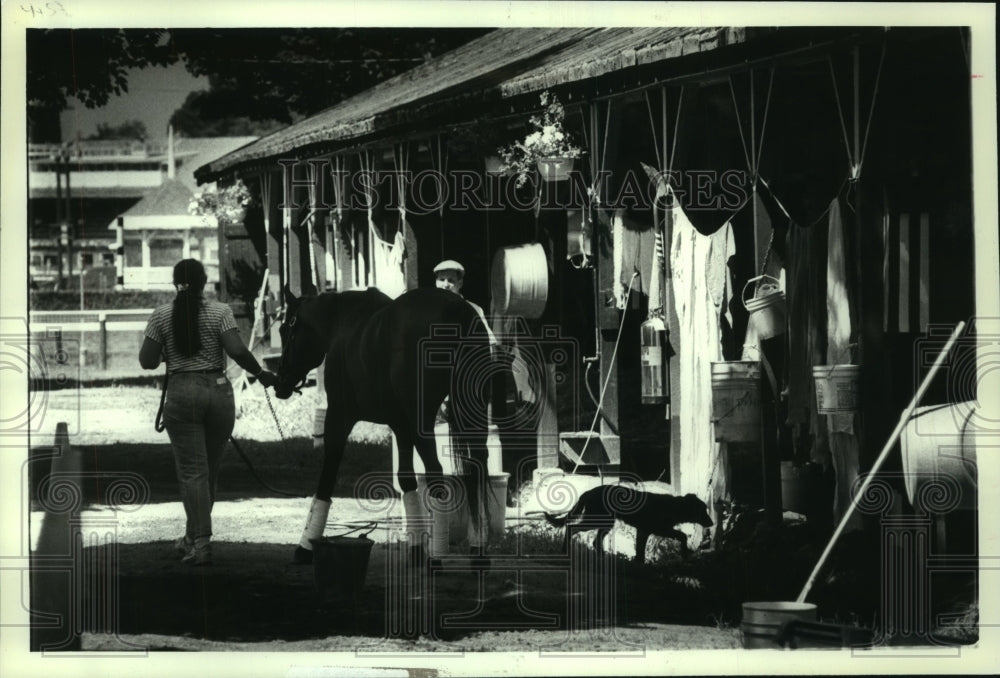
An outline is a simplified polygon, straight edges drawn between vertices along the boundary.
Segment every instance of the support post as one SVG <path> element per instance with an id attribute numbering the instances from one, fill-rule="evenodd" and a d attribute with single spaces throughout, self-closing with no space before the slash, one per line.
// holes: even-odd
<path id="1" fill-rule="evenodd" d="M 100 366 L 102 370 L 107 370 L 108 354 L 107 327 L 107 314 L 102 311 L 99 315 L 99 336 Z"/>

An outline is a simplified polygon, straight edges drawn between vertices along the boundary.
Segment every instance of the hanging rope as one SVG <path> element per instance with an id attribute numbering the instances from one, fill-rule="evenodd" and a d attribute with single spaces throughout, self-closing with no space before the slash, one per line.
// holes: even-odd
<path id="1" fill-rule="evenodd" d="M 755 159 L 755 165 L 753 169 L 753 175 L 755 185 L 759 176 L 759 170 L 760 160 L 762 156 L 764 139 L 767 127 L 767 123 L 769 112 L 769 106 L 773 89 L 774 73 L 773 66 L 770 70 L 767 96 L 765 102 L 765 109 Z"/>
<path id="2" fill-rule="evenodd" d="M 841 101 L 832 59 L 828 54 L 827 59 L 835 96 L 838 116 L 841 125 L 843 137 L 849 165 L 849 176 L 853 178 L 856 177 L 856 167 L 850 145 L 849 137 L 846 126 L 843 114 Z"/>
<path id="3" fill-rule="evenodd" d="M 397 183 L 397 190 L 399 197 L 399 205 L 398 209 L 400 218 L 399 230 L 405 231 L 405 226 L 407 222 L 406 196 L 407 180 L 406 174 L 409 164 L 409 145 L 405 143 L 401 143 L 393 148 L 393 157 L 395 176 Z"/>
<path id="4" fill-rule="evenodd" d="M 307 163 L 309 180 L 308 189 L 310 204 L 310 212 L 304 220 L 307 228 L 308 247 L 310 270 L 310 281 L 318 293 L 322 292 L 314 248 L 314 222 L 319 211 L 318 204 L 318 189 L 317 182 L 322 180 L 319 169 L 314 163 Z"/>
<path id="5" fill-rule="evenodd" d="M 752 171 L 753 165 L 744 133 L 735 92 L 733 84 L 733 76 L 727 78 L 734 106 L 738 129 L 740 134 L 741 145 L 743 150 L 747 167 Z M 751 100 L 753 94 L 751 90 Z"/>
<path id="6" fill-rule="evenodd" d="M 644 94 L 653 140 L 654 149 L 658 149 L 660 145 L 657 136 L 657 126 L 654 121 L 654 117 L 648 89 L 644 93 Z M 663 170 L 664 158 L 658 156 L 658 169 Z M 665 115 L 665 108 L 662 113 Z"/>
<path id="7" fill-rule="evenodd" d="M 859 173 L 864 160 L 866 150 L 872 121 L 874 116 L 874 110 L 877 99 L 877 96 L 880 84 L 880 78 L 883 66 L 886 50 L 886 43 L 883 41 L 875 82 L 867 121 L 865 129 L 864 138 L 858 163 L 858 169 Z"/>
<path id="8" fill-rule="evenodd" d="M 374 221 L 375 190 L 374 181 L 374 158 L 370 150 L 363 150 L 358 153 L 362 172 L 368 175 L 369 181 L 364 182 L 365 203 L 367 212 L 369 252 L 369 262 L 366 268 L 367 286 L 377 286 L 377 274 L 374 262 L 376 238 L 382 239 L 378 236 L 376 225 Z"/>

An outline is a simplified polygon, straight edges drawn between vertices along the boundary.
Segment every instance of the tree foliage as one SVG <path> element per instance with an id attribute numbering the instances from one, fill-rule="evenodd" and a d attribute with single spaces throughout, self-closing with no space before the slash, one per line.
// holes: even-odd
<path id="1" fill-rule="evenodd" d="M 27 35 L 27 98 L 30 112 L 37 118 L 64 109 L 73 96 L 90 109 L 106 105 L 112 97 L 128 91 L 128 69 L 167 65 L 182 61 L 192 75 L 209 77 L 210 90 L 193 94 L 175 114 L 176 126 L 190 136 L 257 133 L 312 115 L 381 81 L 485 33 L 489 29 L 385 28 L 251 28 L 243 29 L 74 29 L 28 30 Z"/>
<path id="2" fill-rule="evenodd" d="M 398 74 L 486 32 L 482 29 L 405 29 L 258 28 L 254 29 L 179 29 L 170 31 L 172 49 L 183 55 L 189 72 L 209 77 L 210 90 L 197 101 L 205 119 L 219 119 L 239 114 L 253 120 L 272 120 L 288 124 L 301 117 L 312 115 L 391 76 Z"/>
<path id="3" fill-rule="evenodd" d="M 34 29 L 26 31 L 27 77 L 27 102 L 29 107 L 44 110 L 64 110 L 70 97 L 75 97 L 90 109 L 105 106 L 113 95 L 119 95 L 128 91 L 128 69 L 152 66 L 166 66 L 177 62 L 179 55 L 171 46 L 168 32 L 160 30 L 122 29 Z"/>
<path id="4" fill-rule="evenodd" d="M 177 133 L 187 137 L 257 136 L 264 136 L 285 126 L 285 123 L 272 120 L 255 120 L 246 115 L 232 114 L 213 110 L 213 96 L 208 90 L 200 90 L 189 94 L 180 108 L 173 113 L 169 122 Z M 205 100 L 210 111 L 206 111 Z"/>
<path id="5" fill-rule="evenodd" d="M 95 133 L 86 138 L 90 140 L 134 140 L 143 141 L 147 139 L 149 135 L 145 123 L 140 120 L 130 120 L 117 125 L 106 123 L 98 123 Z"/>

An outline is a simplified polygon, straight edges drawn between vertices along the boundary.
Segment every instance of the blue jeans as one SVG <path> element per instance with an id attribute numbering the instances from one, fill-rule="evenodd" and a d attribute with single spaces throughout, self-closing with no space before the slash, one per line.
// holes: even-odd
<path id="1" fill-rule="evenodd" d="M 235 424 L 235 410 L 232 386 L 221 372 L 207 373 L 174 373 L 169 376 L 163 419 L 173 450 L 183 506 L 186 514 L 186 536 L 191 539 L 206 538 L 212 536 L 211 513 L 216 493 L 216 485 L 224 449 Z"/>

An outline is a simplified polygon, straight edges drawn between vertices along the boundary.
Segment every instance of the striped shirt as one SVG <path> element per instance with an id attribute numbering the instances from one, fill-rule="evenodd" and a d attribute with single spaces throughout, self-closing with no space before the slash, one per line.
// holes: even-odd
<path id="1" fill-rule="evenodd" d="M 223 332 L 237 327 L 232 309 L 226 304 L 215 301 L 204 301 L 198 316 L 198 329 L 201 342 L 201 349 L 191 357 L 185 357 L 179 351 L 174 339 L 172 319 L 173 303 L 167 303 L 156 308 L 149 319 L 144 336 L 156 342 L 161 346 L 167 365 L 168 373 L 187 371 L 214 370 L 222 370 L 225 364 L 225 360 L 221 337 Z"/>

